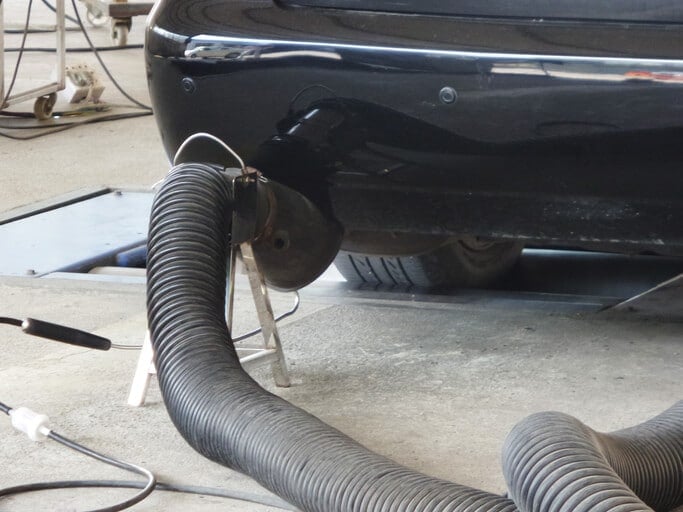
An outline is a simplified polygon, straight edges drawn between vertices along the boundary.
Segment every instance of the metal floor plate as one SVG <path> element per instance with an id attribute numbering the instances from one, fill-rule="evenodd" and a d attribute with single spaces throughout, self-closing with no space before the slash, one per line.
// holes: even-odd
<path id="1" fill-rule="evenodd" d="M 144 243 L 147 235 L 149 214 L 154 193 L 145 192 L 111 191 L 103 194 L 22 218 L 0 225 L 0 240 L 2 244 L 0 251 L 0 275 L 24 276 L 29 275 L 41 276 L 56 271 L 79 271 L 100 264 L 105 264 L 119 252 Z"/>

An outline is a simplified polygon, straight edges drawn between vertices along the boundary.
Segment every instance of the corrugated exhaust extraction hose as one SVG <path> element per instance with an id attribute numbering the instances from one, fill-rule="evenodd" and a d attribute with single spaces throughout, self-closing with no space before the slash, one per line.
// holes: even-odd
<path id="1" fill-rule="evenodd" d="M 504 463 L 512 499 L 419 474 L 371 451 L 308 413 L 261 388 L 242 370 L 223 317 L 232 204 L 231 179 L 212 165 L 189 163 L 175 167 L 155 197 L 150 224 L 148 268 L 148 316 L 161 391 L 172 421 L 190 445 L 206 457 L 248 475 L 303 511 L 453 511 L 586 511 L 609 510 L 613 512 L 667 510 L 681 504 L 683 462 L 683 401 L 644 425 L 610 435 L 598 435 L 570 417 L 557 414 L 535 416 L 514 430 L 506 444 L 508 458 Z"/>

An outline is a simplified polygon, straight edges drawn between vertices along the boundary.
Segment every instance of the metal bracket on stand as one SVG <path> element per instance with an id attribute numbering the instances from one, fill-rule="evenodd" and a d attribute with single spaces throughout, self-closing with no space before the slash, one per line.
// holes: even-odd
<path id="1" fill-rule="evenodd" d="M 263 338 L 263 345 L 255 347 L 236 346 L 241 364 L 271 363 L 275 384 L 281 387 L 290 387 L 290 381 L 283 351 L 264 277 L 260 271 L 254 254 L 251 242 L 257 235 L 257 229 L 259 212 L 258 191 L 259 172 L 242 165 L 241 174 L 233 179 L 234 207 L 233 211 L 231 240 L 232 248 L 230 255 L 226 322 L 232 334 L 234 325 L 233 318 L 234 294 L 236 271 L 237 251 L 240 251 L 249 282 Z"/>

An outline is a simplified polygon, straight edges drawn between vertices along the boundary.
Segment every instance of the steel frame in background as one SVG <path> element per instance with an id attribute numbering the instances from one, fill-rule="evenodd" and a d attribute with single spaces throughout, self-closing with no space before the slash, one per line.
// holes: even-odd
<path id="1" fill-rule="evenodd" d="M 57 67 L 56 80 L 51 82 L 46 85 L 28 90 L 20 93 L 6 96 L 5 90 L 4 55 L 4 2 L 0 2 L 0 29 L 3 33 L 0 37 L 0 109 L 29 100 L 34 99 L 38 102 L 42 98 L 64 89 L 65 85 L 66 50 L 65 43 L 65 4 L 64 0 L 55 0 L 56 22 L 54 28 L 56 35 L 56 47 Z"/>

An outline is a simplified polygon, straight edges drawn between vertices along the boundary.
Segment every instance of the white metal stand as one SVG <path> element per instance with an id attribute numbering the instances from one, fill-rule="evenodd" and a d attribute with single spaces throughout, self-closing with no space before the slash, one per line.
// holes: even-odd
<path id="1" fill-rule="evenodd" d="M 3 3 L 0 1 L 0 28 L 3 32 L 0 36 L 0 109 L 35 98 L 34 112 L 39 119 L 45 119 L 50 116 L 56 99 L 56 93 L 65 88 L 65 65 L 66 61 L 65 40 L 65 17 L 64 0 L 56 0 L 55 4 L 56 16 L 56 22 L 54 28 L 56 35 L 56 54 L 57 58 L 56 69 L 56 79 L 46 85 L 18 93 L 6 95 L 5 88 L 4 59 L 4 28 Z"/>
<path id="2" fill-rule="evenodd" d="M 253 297 L 262 331 L 263 346 L 254 348 L 246 347 L 237 349 L 242 364 L 271 363 L 274 380 L 278 387 L 290 387 L 290 381 L 282 347 L 266 285 L 262 274 L 257 267 L 252 248 L 251 243 L 247 242 L 240 245 L 242 260 L 245 265 Z M 235 269 L 231 268 L 231 280 L 235 273 Z M 234 296 L 234 292 L 230 298 L 231 305 Z M 240 350 L 244 350 L 244 356 L 240 355 Z"/>
<path id="3" fill-rule="evenodd" d="M 241 243 L 239 247 L 248 277 L 251 290 L 261 328 L 263 342 L 255 346 L 245 345 L 241 342 L 236 348 L 242 366 L 247 368 L 269 363 L 272 367 L 273 377 L 277 386 L 284 387 L 290 387 L 290 381 L 285 359 L 271 304 L 263 276 L 259 271 L 250 242 Z M 153 361 L 153 350 L 149 332 L 145 337 L 128 398 L 128 404 L 134 406 L 141 406 L 144 402 L 151 376 L 157 373 Z M 236 263 L 236 246 L 231 252 L 228 289 L 226 320 L 229 327 L 233 327 L 233 312 Z"/>

